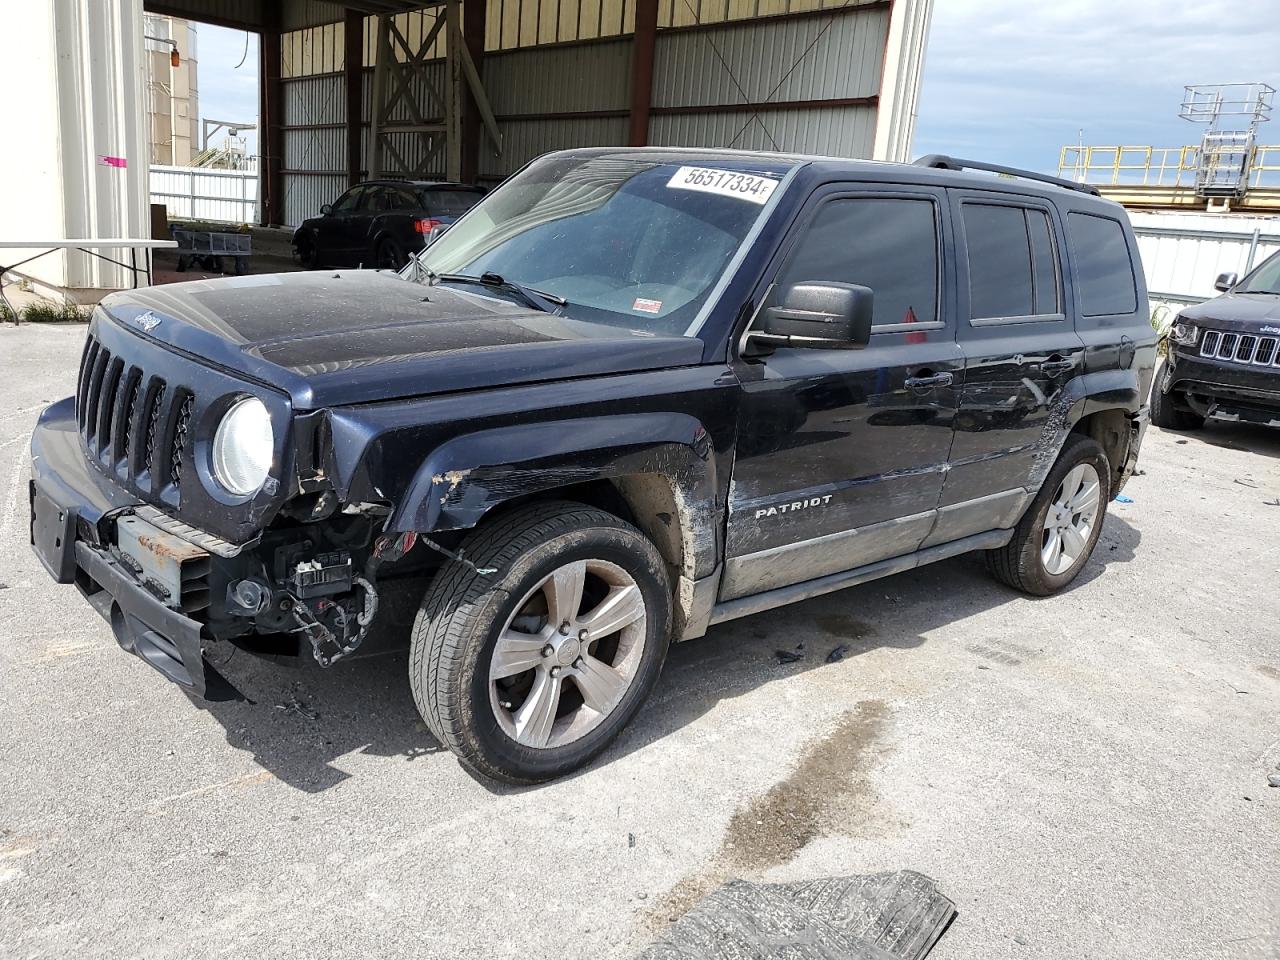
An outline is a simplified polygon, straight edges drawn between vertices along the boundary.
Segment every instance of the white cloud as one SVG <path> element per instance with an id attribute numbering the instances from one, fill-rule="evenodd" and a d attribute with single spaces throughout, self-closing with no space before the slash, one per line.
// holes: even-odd
<path id="1" fill-rule="evenodd" d="M 1177 146 L 1197 142 L 1203 129 L 1177 117 L 1184 84 L 1261 81 L 1280 88 L 1280 0 L 1244 4 L 1213 0 L 1065 0 L 1029 3 L 1024 0 L 936 0 L 923 84 L 915 153 L 949 152 L 1055 172 L 1061 146 L 1075 143 L 1082 127 L 1086 144 Z M 1280 143 L 1280 110 L 1275 120 L 1263 127 L 1262 140 Z"/>

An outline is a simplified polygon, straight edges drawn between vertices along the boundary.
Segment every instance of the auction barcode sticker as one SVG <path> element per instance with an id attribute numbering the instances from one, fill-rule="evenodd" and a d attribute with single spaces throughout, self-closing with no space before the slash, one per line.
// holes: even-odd
<path id="1" fill-rule="evenodd" d="M 737 198 L 762 205 L 766 203 L 778 185 L 778 181 L 770 177 L 711 168 L 681 166 L 666 184 L 670 188 L 704 192 Z"/>

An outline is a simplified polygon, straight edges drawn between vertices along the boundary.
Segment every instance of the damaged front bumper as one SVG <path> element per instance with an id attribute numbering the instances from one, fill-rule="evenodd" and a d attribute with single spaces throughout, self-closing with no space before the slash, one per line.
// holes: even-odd
<path id="1" fill-rule="evenodd" d="M 1159 387 L 1166 395 L 1175 394 L 1193 411 L 1203 417 L 1215 416 L 1258 423 L 1280 422 L 1280 373 L 1271 368 L 1232 363 L 1201 357 L 1175 346 L 1170 350 L 1170 362 L 1165 367 L 1165 377 Z"/>
<path id="2" fill-rule="evenodd" d="M 132 514 L 142 504 L 101 475 L 82 455 L 72 397 L 48 407 L 40 417 L 31 441 L 30 538 L 35 554 L 58 583 L 75 583 L 90 604 L 109 622 L 118 643 L 194 696 L 210 700 L 232 699 L 238 695 L 204 657 L 204 626 L 190 614 L 208 603 L 208 590 L 199 582 L 200 572 L 208 570 L 208 555 L 197 546 L 150 525 Z"/>

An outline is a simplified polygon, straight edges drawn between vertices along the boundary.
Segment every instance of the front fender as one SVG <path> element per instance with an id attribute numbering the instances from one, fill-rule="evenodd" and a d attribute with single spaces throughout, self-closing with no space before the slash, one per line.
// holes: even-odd
<path id="1" fill-rule="evenodd" d="M 488 429 L 456 437 L 434 449 L 424 461 L 394 509 L 389 525 L 390 530 L 426 532 L 473 527 L 491 509 L 514 498 L 594 480 L 653 473 L 668 478 L 674 490 L 697 512 L 714 512 L 716 482 L 711 440 L 701 422 L 687 414 L 663 412 L 574 419 Z"/>

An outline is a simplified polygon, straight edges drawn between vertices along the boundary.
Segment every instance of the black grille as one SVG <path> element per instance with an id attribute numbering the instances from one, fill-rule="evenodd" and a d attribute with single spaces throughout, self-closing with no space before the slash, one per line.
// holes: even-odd
<path id="1" fill-rule="evenodd" d="M 190 393 L 186 393 L 182 401 L 177 415 L 171 448 L 170 463 L 171 479 L 175 486 L 180 486 L 182 475 L 183 462 L 186 455 L 188 435 L 194 404 L 194 398 Z"/>
<path id="2" fill-rule="evenodd" d="M 169 390 L 164 381 L 111 352 L 90 335 L 87 342 L 78 379 L 76 405 L 78 424 L 88 454 L 121 478 L 156 492 L 171 483 L 179 484 L 196 399 L 189 390 Z"/>
<path id="3" fill-rule="evenodd" d="M 153 470 L 157 445 L 165 403 L 166 385 L 161 380 L 153 393 L 153 398 L 149 407 L 146 431 L 146 445 L 143 470 L 150 475 Z"/>

